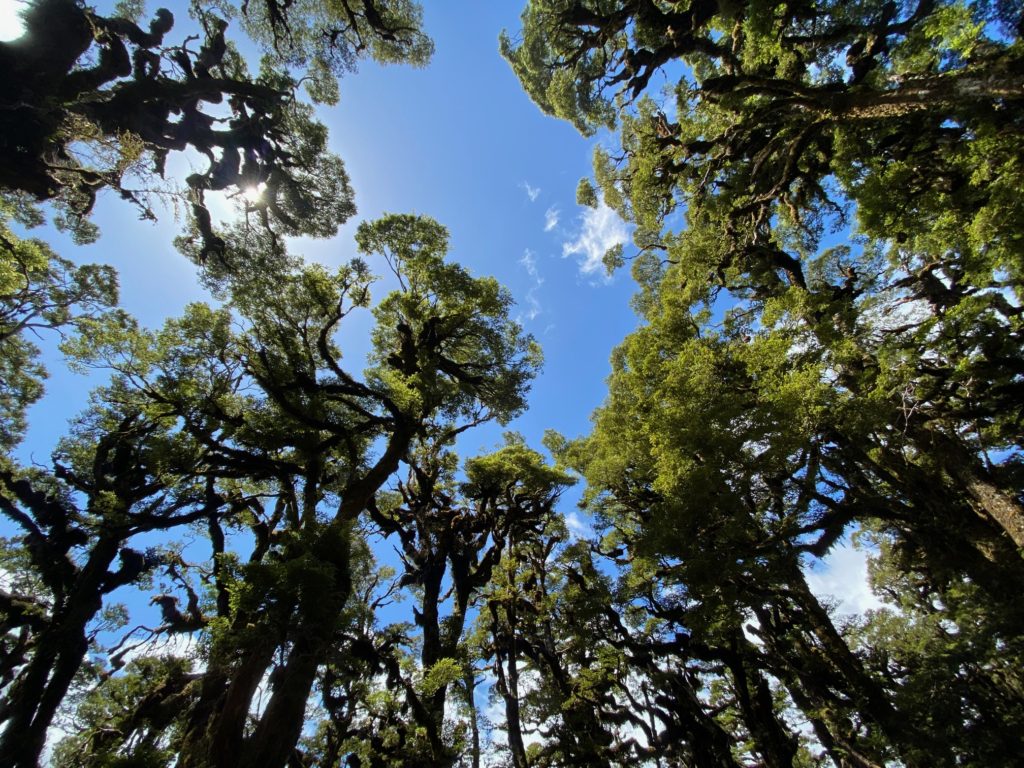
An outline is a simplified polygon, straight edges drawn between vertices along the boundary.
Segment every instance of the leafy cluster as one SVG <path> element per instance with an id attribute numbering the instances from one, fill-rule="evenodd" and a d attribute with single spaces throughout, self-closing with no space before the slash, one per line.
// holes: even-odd
<path id="1" fill-rule="evenodd" d="M 717 756 L 694 759 L 710 765 L 747 753 L 773 766 L 800 760 L 787 718 L 798 711 L 814 732 L 820 751 L 837 765 L 1011 764 L 1022 702 L 1015 669 L 1020 663 L 1021 614 L 1011 593 L 1021 586 L 1024 518 L 1019 470 L 1021 349 L 1020 204 L 1003 185 L 1019 188 L 1022 124 L 1020 9 L 1006 4 L 925 2 L 736 4 L 536 0 L 527 5 L 519 38 L 503 37 L 503 51 L 537 105 L 589 134 L 602 127 L 615 130 L 618 147 L 595 151 L 595 184 L 581 182 L 581 202 L 602 201 L 636 226 L 635 273 L 642 324 L 614 353 L 608 401 L 596 414 L 593 434 L 568 448 L 567 458 L 588 480 L 587 502 L 607 526 L 608 545 L 621 550 L 672 598 L 650 614 L 674 622 L 728 671 L 693 690 L 728 736 Z M 802 567 L 858 528 L 878 547 L 872 578 L 892 605 L 842 630 L 808 589 Z M 768 710 L 755 708 L 751 668 L 776 691 Z M 754 637 L 743 668 L 735 656 Z"/>
<path id="2" fill-rule="evenodd" d="M 419 30 L 420 10 L 407 0 L 283 3 L 271 0 L 220 5 L 215 13 L 199 3 L 191 5 L 194 33 L 172 46 L 167 39 L 176 26 L 172 11 L 160 7 L 144 31 L 128 13 L 106 16 L 73 0 L 35 0 L 24 15 L 25 31 L 21 39 L 0 43 L 0 65 L 8 75 L 0 89 L 0 146 L 6 158 L 0 179 L 4 193 L 19 193 L 39 201 L 56 200 L 62 213 L 56 221 L 84 240 L 97 236 L 89 218 L 98 192 L 108 187 L 137 206 L 142 217 L 154 218 L 153 194 L 162 193 L 182 197 L 202 246 L 199 256 L 202 260 L 225 249 L 206 205 L 206 193 L 226 191 L 240 197 L 245 210 L 278 234 L 329 236 L 355 211 L 342 162 L 326 149 L 326 129 L 313 119 L 311 108 L 295 99 L 299 79 L 308 79 L 308 90 L 317 101 L 337 101 L 335 73 L 368 56 L 391 62 L 425 63 L 432 51 L 431 41 Z M 240 14 L 243 27 L 266 53 L 255 76 L 226 34 L 231 18 Z M 186 152 L 206 159 L 206 168 L 187 176 L 183 190 L 161 184 L 171 154 Z"/>
<path id="3" fill-rule="evenodd" d="M 9 537 L 0 541 L 0 765 L 34 768 L 46 753 L 57 767 L 662 766 L 848 768 L 1015 765 L 1024 749 L 1024 503 L 1021 476 L 1023 67 L 1020 8 L 1007 2 L 669 2 L 665 0 L 530 0 L 518 36 L 503 35 L 500 47 L 536 104 L 588 133 L 611 131 L 578 195 L 584 205 L 606 204 L 635 225 L 636 252 L 609 252 L 610 269 L 632 260 L 641 325 L 614 349 L 607 398 L 580 439 L 547 434 L 548 458 L 512 431 L 494 452 L 464 460 L 454 450 L 461 433 L 522 414 L 541 352 L 514 320 L 508 290 L 447 260 L 448 230 L 428 217 L 392 214 L 357 227 L 357 254 L 335 271 L 289 254 L 283 235 L 330 236 L 354 210 L 345 170 L 295 89 L 302 79 L 314 101 L 336 102 L 338 77 L 363 57 L 423 65 L 432 51 L 417 5 L 406 0 L 264 0 L 191 7 L 196 35 L 169 46 L 174 18 L 161 8 L 144 32 L 130 3 L 108 17 L 71 0 L 37 0 L 26 13 L 27 35 L 0 47 L 0 144 L 9 160 L 0 172 L 0 508 Z M 117 277 L 109 267 L 74 265 L 22 231 L 43 220 L 34 203 L 51 200 L 83 238 L 96 192 L 108 187 L 150 212 L 128 179 L 162 177 L 174 152 L 196 152 L 208 165 L 184 180 L 191 221 L 178 243 L 220 303 L 195 303 L 154 331 L 116 310 Z M 46 376 L 33 334 L 56 332 L 70 364 L 110 373 L 44 467 L 13 459 Z M 806 569 L 851 534 L 870 554 L 870 581 L 885 607 L 842 620 L 810 587 Z M 566 489 L 583 479 L 582 502 L 599 530 L 585 538 L 558 509 Z M 244 192 L 246 221 L 214 227 L 205 195 Z M 236 23 L 266 55 L 255 78 L 225 32 Z M 350 352 L 360 314 L 371 326 L 365 361 Z M 49 752 L 54 725 L 67 735 Z"/>

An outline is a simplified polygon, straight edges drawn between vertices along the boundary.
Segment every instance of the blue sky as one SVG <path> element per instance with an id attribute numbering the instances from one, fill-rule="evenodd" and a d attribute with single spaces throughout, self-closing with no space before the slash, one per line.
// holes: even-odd
<path id="1" fill-rule="evenodd" d="M 353 237 L 359 223 L 387 212 L 427 214 L 450 229 L 451 257 L 478 275 L 493 275 L 513 293 L 520 322 L 540 343 L 546 356 L 543 371 L 533 384 L 528 411 L 510 425 L 538 449 L 544 431 L 552 428 L 572 438 L 588 432 L 590 414 L 605 398 L 610 352 L 638 323 L 628 301 L 635 289 L 626 269 L 609 280 L 599 260 L 605 249 L 628 238 L 626 226 L 608 209 L 591 210 L 575 204 L 578 179 L 590 175 L 593 144 L 610 138 L 585 139 L 566 123 L 543 115 L 526 95 L 498 50 L 498 33 L 517 30 L 524 0 L 430 0 L 424 3 L 424 28 L 437 45 L 433 61 L 424 69 L 367 63 L 341 81 L 341 102 L 318 115 L 330 128 L 330 147 L 343 158 L 355 193 L 358 213 L 332 240 L 296 242 L 295 251 L 308 259 L 334 266 L 356 254 Z M 81 263 L 112 263 L 120 273 L 122 306 L 151 328 L 180 313 L 188 302 L 210 299 L 199 286 L 195 268 L 171 246 L 180 226 L 168 210 L 157 224 L 138 221 L 132 208 L 110 194 L 99 198 L 95 218 L 103 233 L 97 243 L 81 248 L 51 229 L 32 233 L 51 242 L 60 254 Z M 30 430 L 18 458 L 45 464 L 67 421 L 86 406 L 89 390 L 101 381 L 69 373 L 52 353 L 54 339 L 48 339 L 50 377 L 45 398 L 29 412 Z M 813 590 L 837 596 L 842 612 L 859 612 L 879 605 L 867 588 L 865 553 L 842 545 L 825 565 L 807 573 Z M 494 425 L 467 432 L 458 443 L 463 458 L 491 449 L 501 441 L 502 427 Z M 350 361 L 365 353 L 369 319 L 364 315 L 345 337 Z M 571 528 L 583 533 L 586 523 L 574 509 L 579 487 L 564 495 L 562 509 Z M 120 592 L 116 599 L 131 601 L 135 612 L 155 624 L 155 610 Z M 18 0 L 0 0 L 0 35 L 8 24 Z M 397 564 L 389 547 L 376 548 L 381 561 Z M 166 5 L 183 17 L 179 1 L 169 0 Z M 403 617 L 397 606 L 384 621 Z"/>
<path id="2" fill-rule="evenodd" d="M 606 209 L 597 212 L 575 204 L 578 179 L 590 173 L 593 141 L 582 138 L 569 124 L 544 116 L 528 98 L 498 51 L 498 33 L 518 28 L 522 1 L 445 0 L 426 4 L 424 26 L 437 45 L 433 61 L 424 69 L 367 63 L 341 81 L 341 102 L 318 115 L 330 128 L 330 147 L 343 158 L 356 195 L 357 214 L 332 240 L 296 242 L 295 251 L 308 259 L 334 266 L 355 255 L 354 234 L 359 223 L 387 212 L 427 214 L 450 229 L 451 257 L 478 275 L 493 275 L 513 293 L 520 322 L 542 344 L 546 365 L 531 390 L 529 411 L 509 425 L 537 448 L 547 428 L 573 437 L 588 432 L 590 412 L 604 400 L 611 350 L 637 323 L 628 303 L 634 287 L 626 271 L 609 280 L 599 262 L 604 250 L 627 237 L 625 225 Z M 112 193 L 100 197 L 93 217 L 103 233 L 95 245 L 77 246 L 51 228 L 31 233 L 52 243 L 58 253 L 79 263 L 100 262 L 115 265 L 120 275 L 122 306 L 151 328 L 181 313 L 187 303 L 210 299 L 199 286 L 194 266 L 172 248 L 179 226 L 170 210 L 156 224 L 138 221 L 135 211 Z M 55 338 L 41 340 L 48 353 L 47 395 L 29 412 L 30 431 L 17 456 L 23 461 L 45 464 L 67 421 L 87 405 L 89 391 L 102 380 L 69 373 L 54 352 Z M 494 424 L 464 434 L 458 447 L 464 458 L 495 448 L 504 428 Z M 365 353 L 369 319 L 353 315 L 357 333 L 346 333 L 343 346 L 350 360 Z M 564 497 L 563 509 L 572 525 L 583 525 L 574 509 L 578 488 Z M 155 622 L 155 612 L 121 592 L 118 597 Z M 0 0 L 0 31 L 8 20 L 17 2 Z M 377 552 L 385 563 L 395 559 L 387 547 Z"/>
<path id="3" fill-rule="evenodd" d="M 518 29 L 521 1 L 448 0 L 426 4 L 424 26 L 437 45 L 433 61 L 425 69 L 367 64 L 341 81 L 341 103 L 319 113 L 331 131 L 331 147 L 344 159 L 356 195 L 357 215 L 332 240 L 299 242 L 295 249 L 308 259 L 336 265 L 354 254 L 353 235 L 358 223 L 386 212 L 413 212 L 432 216 L 451 230 L 451 257 L 479 275 L 493 275 L 514 294 L 521 324 L 541 342 L 547 362 L 530 395 L 530 411 L 511 425 L 537 447 L 545 429 L 553 428 L 573 437 L 587 431 L 589 414 L 603 399 L 610 351 L 637 323 L 628 303 L 633 287 L 626 272 L 609 281 L 598 261 L 604 249 L 627 236 L 625 227 L 609 210 L 594 211 L 575 205 L 575 184 L 590 172 L 593 141 L 582 138 L 570 125 L 545 116 L 531 103 L 498 51 L 498 32 Z M 122 305 L 150 327 L 180 312 L 187 302 L 206 299 L 196 280 L 195 270 L 170 244 L 179 227 L 169 211 L 157 225 L 137 221 L 133 210 L 110 193 L 97 204 L 95 219 L 104 233 L 96 244 L 80 248 L 51 231 L 32 233 L 52 242 L 61 254 L 76 261 L 113 263 L 121 275 Z M 55 360 L 46 398 L 29 413 L 32 429 L 21 454 L 43 462 L 66 420 L 84 405 L 91 385 L 78 376 L 62 372 Z M 460 446 L 466 455 L 491 447 L 500 440 L 500 427 L 468 433 Z M 0 14 L 16 4 L 0 0 Z"/>
<path id="4" fill-rule="evenodd" d="M 355 193 L 358 213 L 332 240 L 299 242 L 294 250 L 307 258 L 333 266 L 355 255 L 353 237 L 357 224 L 387 212 L 427 214 L 450 228 L 452 257 L 478 275 L 493 275 L 513 293 L 522 325 L 542 344 L 546 363 L 531 392 L 529 411 L 510 425 L 538 449 L 546 428 L 574 437 L 588 432 L 590 413 L 604 400 L 611 351 L 638 322 L 628 304 L 634 288 L 626 270 L 608 280 L 599 261 L 604 250 L 627 236 L 625 226 L 609 210 L 593 211 L 575 204 L 577 180 L 590 174 L 594 140 L 582 138 L 569 124 L 544 116 L 528 98 L 497 49 L 501 29 L 517 30 L 524 0 L 437 0 L 424 3 L 424 27 L 437 44 L 433 60 L 425 69 L 367 64 L 342 80 L 340 104 L 319 113 L 330 129 L 330 146 L 344 159 Z M 96 244 L 80 248 L 52 230 L 32 233 L 52 242 L 59 253 L 76 261 L 110 263 L 120 271 L 122 306 L 151 328 L 180 313 L 188 302 L 209 299 L 198 284 L 194 267 L 171 246 L 180 227 L 169 210 L 158 224 L 138 221 L 132 208 L 110 194 L 100 197 L 94 218 L 104 232 Z M 31 429 L 18 458 L 44 463 L 70 417 L 84 407 L 94 382 L 66 371 L 58 359 L 52 359 L 46 397 L 29 412 Z M 834 566 L 809 574 L 815 589 L 839 595 L 850 612 L 873 605 L 865 587 L 864 554 L 842 547 Z M 500 442 L 502 428 L 494 425 L 465 433 L 458 446 L 464 458 L 493 448 Z M 364 317 L 347 341 L 350 360 L 366 351 L 360 336 L 370 325 Z M 0 34 L 9 22 L 18 0 L 0 0 Z M 562 508 L 572 522 L 579 520 L 572 506 L 579 490 L 566 495 Z M 184 2 L 165 3 L 184 18 Z"/>

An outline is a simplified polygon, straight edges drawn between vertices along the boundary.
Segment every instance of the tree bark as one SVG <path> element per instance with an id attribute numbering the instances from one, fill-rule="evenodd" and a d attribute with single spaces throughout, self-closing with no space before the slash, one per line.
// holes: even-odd
<path id="1" fill-rule="evenodd" d="M 515 643 L 516 624 L 514 610 L 509 609 L 507 617 L 509 628 L 507 633 L 502 631 L 498 617 L 497 605 L 491 604 L 490 609 L 492 616 L 492 634 L 495 644 L 495 660 L 494 667 L 497 679 L 497 688 L 505 703 L 506 731 L 514 768 L 527 768 L 528 764 L 522 732 L 519 700 L 517 658 Z M 504 648 L 506 638 L 509 646 Z M 504 665 L 507 659 L 507 673 Z"/>
<path id="2" fill-rule="evenodd" d="M 76 579 L 48 628 L 41 632 L 28 667 L 12 683 L 6 696 L 5 709 L 10 713 L 0 740 L 0 765 L 16 768 L 35 768 L 44 749 L 47 732 L 59 707 L 81 666 L 88 648 L 86 629 L 88 623 L 102 608 L 103 587 L 110 566 L 117 554 L 121 542 L 117 539 L 101 539 L 94 546 L 87 563 L 76 575 Z"/>
<path id="3" fill-rule="evenodd" d="M 738 626 L 733 633 L 729 657 L 726 661 L 732 673 L 738 702 L 745 722 L 754 738 L 755 749 L 764 761 L 766 768 L 792 768 L 799 746 L 797 739 L 783 724 L 777 716 L 775 704 L 770 687 L 762 674 L 756 659 L 756 652 Z"/>
<path id="4" fill-rule="evenodd" d="M 977 457 L 955 438 L 950 437 L 935 429 L 922 426 L 911 426 L 908 430 L 923 451 L 940 460 L 943 470 L 965 488 L 970 498 L 981 514 L 989 519 L 1007 535 L 1019 551 L 1024 551 L 1024 507 L 1008 493 L 996 485 Z"/>
<path id="5" fill-rule="evenodd" d="M 827 662 L 838 674 L 839 690 L 846 690 L 853 699 L 860 714 L 874 721 L 900 756 L 903 763 L 911 768 L 951 764 L 951 756 L 934 754 L 931 748 L 933 742 L 899 714 L 879 682 L 871 677 L 835 627 L 830 617 L 810 589 L 799 563 L 793 560 L 785 577 L 796 611 L 792 613 L 783 605 L 783 614 L 790 613 L 789 618 L 794 627 L 804 626 L 815 640 L 820 651 L 824 652 Z"/>

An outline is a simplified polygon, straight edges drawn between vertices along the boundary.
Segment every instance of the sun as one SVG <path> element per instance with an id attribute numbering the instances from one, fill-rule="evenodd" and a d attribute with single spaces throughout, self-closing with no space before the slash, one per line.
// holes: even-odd
<path id="1" fill-rule="evenodd" d="M 22 0 L 0 0 L 0 41 L 7 42 L 21 37 L 24 31 L 24 24 L 20 12 L 27 4 Z"/>
<path id="2" fill-rule="evenodd" d="M 251 204 L 258 204 L 263 202 L 263 195 L 266 188 L 266 184 L 262 182 L 258 183 L 258 184 L 247 187 L 242 190 L 243 197 Z"/>

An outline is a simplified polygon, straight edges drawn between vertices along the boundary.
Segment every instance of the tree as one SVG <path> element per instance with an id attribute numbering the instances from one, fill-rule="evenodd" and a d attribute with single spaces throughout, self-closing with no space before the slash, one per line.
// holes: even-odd
<path id="1" fill-rule="evenodd" d="M 352 548 L 358 522 L 411 453 L 420 435 L 432 434 L 444 444 L 462 431 L 489 420 L 505 421 L 522 408 L 528 383 L 540 360 L 535 346 L 508 317 L 511 297 L 492 279 L 473 279 L 462 267 L 444 262 L 448 233 L 433 220 L 392 215 L 360 227 L 356 238 L 364 254 L 383 254 L 400 286 L 375 305 L 374 352 L 363 380 L 343 368 L 336 338 L 339 324 L 352 310 L 368 306 L 370 273 L 362 259 L 355 259 L 333 276 L 317 265 L 232 275 L 228 280 L 231 310 L 195 306 L 159 333 L 91 339 L 92 348 L 79 352 L 116 368 L 124 385 L 160 413 L 180 421 L 182 433 L 205 449 L 204 475 L 233 492 L 233 515 L 250 529 L 255 541 L 247 562 L 240 562 L 225 545 L 223 513 L 209 516 L 216 612 L 196 623 L 210 634 L 210 651 L 176 743 L 179 765 L 283 765 L 301 736 L 307 702 L 320 668 L 333 658 L 344 609 L 352 595 Z M 270 674 L 270 695 L 254 724 L 248 717 L 261 680 Z"/>
<path id="2" fill-rule="evenodd" d="M 35 227 L 45 220 L 34 203 L 51 199 L 58 206 L 57 227 L 70 228 L 78 240 L 91 240 L 97 233 L 88 218 L 98 192 L 108 186 L 136 205 L 143 217 L 154 217 L 151 195 L 169 192 L 163 180 L 169 155 L 192 150 L 209 159 L 206 169 L 185 179 L 191 230 L 181 240 L 182 251 L 219 274 L 244 267 L 227 259 L 225 238 L 218 234 L 204 201 L 207 191 L 228 192 L 240 200 L 248 228 L 263 229 L 265 239 L 276 241 L 283 235 L 330 236 L 355 210 L 342 161 L 326 150 L 327 130 L 312 118 L 312 108 L 294 98 L 303 72 L 313 98 L 332 103 L 337 98 L 335 77 L 369 55 L 388 62 L 426 63 L 433 45 L 420 30 L 420 7 L 405 0 L 328 4 L 244 3 L 241 9 L 244 26 L 268 56 L 255 79 L 237 50 L 224 38 L 228 23 L 195 5 L 192 10 L 201 32 L 172 47 L 164 42 L 173 29 L 174 15 L 161 7 L 145 32 L 130 16 L 132 5 L 118 6 L 124 12 L 106 17 L 74 0 L 37 0 L 25 10 L 25 34 L 18 40 L 0 43 L 0 63 L 9 76 L 0 87 L 0 144 L 8 160 L 0 174 L 0 371 L 0 445 L 9 450 L 21 438 L 26 408 L 41 397 L 45 373 L 29 335 L 45 327 L 63 334 L 95 322 L 122 322 L 112 308 L 117 302 L 116 275 L 108 266 L 75 266 L 40 241 L 19 238 L 9 226 Z M 282 254 L 280 241 L 261 248 L 262 255 Z M 226 102 L 229 118 L 216 112 Z M 203 38 L 198 52 L 191 44 Z"/>
<path id="3" fill-rule="evenodd" d="M 165 657 L 144 656 L 129 662 L 121 674 L 110 678 L 88 692 L 76 712 L 77 726 L 80 732 L 62 741 L 55 751 L 52 764 L 61 768 L 82 768 L 106 765 L 133 766 L 162 766 L 171 764 L 174 756 L 167 744 L 168 732 L 174 738 L 174 723 L 180 714 L 180 707 L 188 698 L 189 684 L 198 678 L 186 659 L 170 655 Z"/>
<path id="4" fill-rule="evenodd" d="M 384 494 L 369 514 L 378 530 L 396 539 L 404 566 L 387 595 L 406 589 L 412 594 L 412 623 L 394 625 L 356 639 L 359 657 L 367 656 L 387 678 L 386 689 L 359 689 L 342 673 L 355 667 L 352 657 L 339 656 L 330 695 L 334 716 L 324 738 L 330 744 L 344 743 L 367 764 L 382 766 L 416 764 L 450 766 L 471 757 L 474 765 L 480 765 L 482 750 L 474 698 L 479 661 L 465 628 L 510 539 L 543 526 L 561 490 L 571 479 L 546 464 L 539 454 L 527 448 L 519 436 L 507 435 L 507 445 L 491 454 L 470 459 L 465 463 L 466 482 L 455 482 L 456 458 L 443 443 L 427 438 L 410 453 L 409 474 L 393 494 Z M 468 718 L 453 714 L 450 705 L 461 700 Z M 410 649 L 399 652 L 398 643 Z"/>
<path id="5" fill-rule="evenodd" d="M 869 532 L 877 541 L 880 553 L 871 566 L 871 579 L 877 591 L 887 599 L 883 609 L 871 612 L 851 632 L 853 644 L 880 678 L 899 686 L 899 707 L 917 722 L 926 723 L 931 738 L 944 742 L 962 765 L 1000 764 L 1016 750 L 1020 732 L 1020 634 L 1006 631 L 1005 618 L 990 609 L 988 601 L 976 585 L 961 582 L 937 590 L 934 576 L 895 541 Z"/>
<path id="6" fill-rule="evenodd" d="M 61 334 L 78 331 L 92 324 L 118 322 L 118 315 L 110 311 L 117 303 L 117 277 L 111 268 L 98 265 L 78 266 L 58 256 L 41 240 L 20 238 L 8 227 L 12 217 L 19 216 L 29 225 L 38 222 L 27 213 L 0 202 L 0 247 L 4 255 L 0 262 L 0 402 L 0 448 L 9 451 L 19 442 L 25 431 L 25 410 L 41 397 L 46 372 L 39 360 L 40 350 L 28 337 L 46 330 Z"/>
<path id="7" fill-rule="evenodd" d="M 584 132 L 615 123 L 614 92 L 619 100 L 621 157 L 598 153 L 595 170 L 607 203 L 638 224 L 641 280 L 681 285 L 680 297 L 696 306 L 727 296 L 773 324 L 785 318 L 807 327 L 844 388 L 879 408 L 889 391 L 879 422 L 905 427 L 897 440 L 914 453 L 931 455 L 933 483 L 945 474 L 995 528 L 1018 548 L 1024 544 L 1022 512 L 1006 473 L 1014 468 L 981 459 L 982 452 L 1008 448 L 1014 441 L 999 414 L 1014 408 L 1007 387 L 1020 368 L 1016 356 L 1003 351 L 1019 334 L 1017 247 L 1009 229 L 1020 215 L 1019 205 L 1002 192 L 1014 171 L 1020 141 L 1019 88 L 1002 89 L 1019 67 L 1019 11 L 1008 6 L 931 3 L 760 7 L 695 4 L 684 10 L 650 2 L 612 4 L 539 2 L 529 4 L 519 45 L 506 36 L 502 47 L 530 94 L 546 110 L 570 119 Z M 675 86 L 674 122 L 644 93 L 655 70 L 673 62 L 686 65 Z M 852 203 L 863 240 L 817 252 L 828 229 L 843 228 Z M 680 233 L 663 231 L 663 223 L 684 203 L 688 227 Z M 981 380 L 992 384 L 983 398 L 973 388 Z"/>
<path id="8" fill-rule="evenodd" d="M 159 553 L 132 548 L 129 540 L 142 533 L 168 530 L 215 514 L 225 502 L 213 486 L 198 475 L 202 448 L 173 429 L 173 420 L 150 417 L 129 399 L 121 404 L 113 397 L 114 405 L 97 407 L 80 421 L 77 434 L 62 443 L 52 472 L 18 470 L 6 459 L 0 470 L 0 513 L 21 532 L 17 538 L 26 555 L 19 568 L 36 576 L 30 592 L 3 593 L 4 634 L 22 631 L 18 654 L 9 654 L 4 675 L 9 679 L 0 713 L 4 728 L 0 741 L 0 758 L 5 764 L 27 768 L 38 763 L 50 725 L 83 664 L 89 645 L 89 624 L 101 613 L 106 595 L 141 578 L 161 562 Z"/>
<path id="9" fill-rule="evenodd" d="M 978 619 L 958 609 L 965 584 L 984 603 L 985 629 L 1011 647 L 1021 633 L 1020 612 L 1006 596 L 1021 586 L 1022 521 L 1016 381 L 1019 375 L 1020 247 L 1011 233 L 1022 212 L 1002 183 L 1020 183 L 1020 9 L 1006 4 L 939 3 L 785 4 L 534 1 L 528 4 L 519 37 L 503 36 L 502 50 L 537 105 L 589 134 L 601 127 L 617 128 L 618 149 L 595 152 L 595 178 L 604 202 L 636 226 L 637 307 L 645 322 L 616 352 L 608 402 L 597 414 L 594 433 L 572 450 L 590 485 L 589 501 L 631 553 L 666 558 L 675 580 L 696 601 L 685 626 L 717 629 L 699 638 L 730 666 L 737 695 L 748 672 L 717 627 L 742 626 L 754 616 L 763 649 L 738 654 L 780 681 L 836 764 L 870 765 L 898 756 L 904 764 L 954 764 L 969 747 L 964 740 L 934 741 L 915 727 L 911 679 L 862 663 L 808 590 L 800 570 L 801 556 L 823 556 L 852 524 L 879 530 L 908 578 L 925 580 L 935 614 L 967 636 Z M 757 751 L 783 764 L 795 756 L 749 705 L 743 715 Z M 1013 717 L 993 712 L 993 732 L 1012 733 Z M 580 202 L 596 204 L 594 185 L 585 180 L 579 189 Z M 973 645 L 969 665 L 984 666 L 987 650 Z M 670 82 L 661 96 L 654 87 L 656 73 Z"/>
<path id="10" fill-rule="evenodd" d="M 241 4 L 243 24 L 267 55 L 254 78 L 236 48 L 224 37 L 229 23 L 194 3 L 191 10 L 202 31 L 171 47 L 164 42 L 174 25 L 173 13 L 160 7 L 145 31 L 127 16 L 104 16 L 72 0 L 37 0 L 25 12 L 25 34 L 16 41 L 0 43 L 0 65 L 10 74 L 1 91 L 0 143 L 8 160 L 0 177 L 0 189 L 39 201 L 54 200 L 63 212 L 57 221 L 87 239 L 96 235 L 87 219 L 99 190 L 109 187 L 137 206 L 142 217 L 155 217 L 150 197 L 171 153 L 193 150 L 207 158 L 207 168 L 185 179 L 192 223 L 203 242 L 201 259 L 224 249 L 205 203 L 206 192 L 226 190 L 243 197 L 242 207 L 278 234 L 329 236 L 354 212 L 351 190 L 340 159 L 326 151 L 326 129 L 312 119 L 311 109 L 294 98 L 302 68 L 310 70 L 309 92 L 317 99 L 332 102 L 338 97 L 334 76 L 365 56 L 423 64 L 433 47 L 419 29 L 420 8 L 407 0 L 331 4 L 262 2 Z M 215 111 L 223 103 L 230 112 L 226 118 Z M 132 176 L 142 181 L 142 189 L 131 188 Z M 295 77 L 288 73 L 291 65 L 301 68 Z M 201 37 L 198 52 L 190 44 Z"/>

